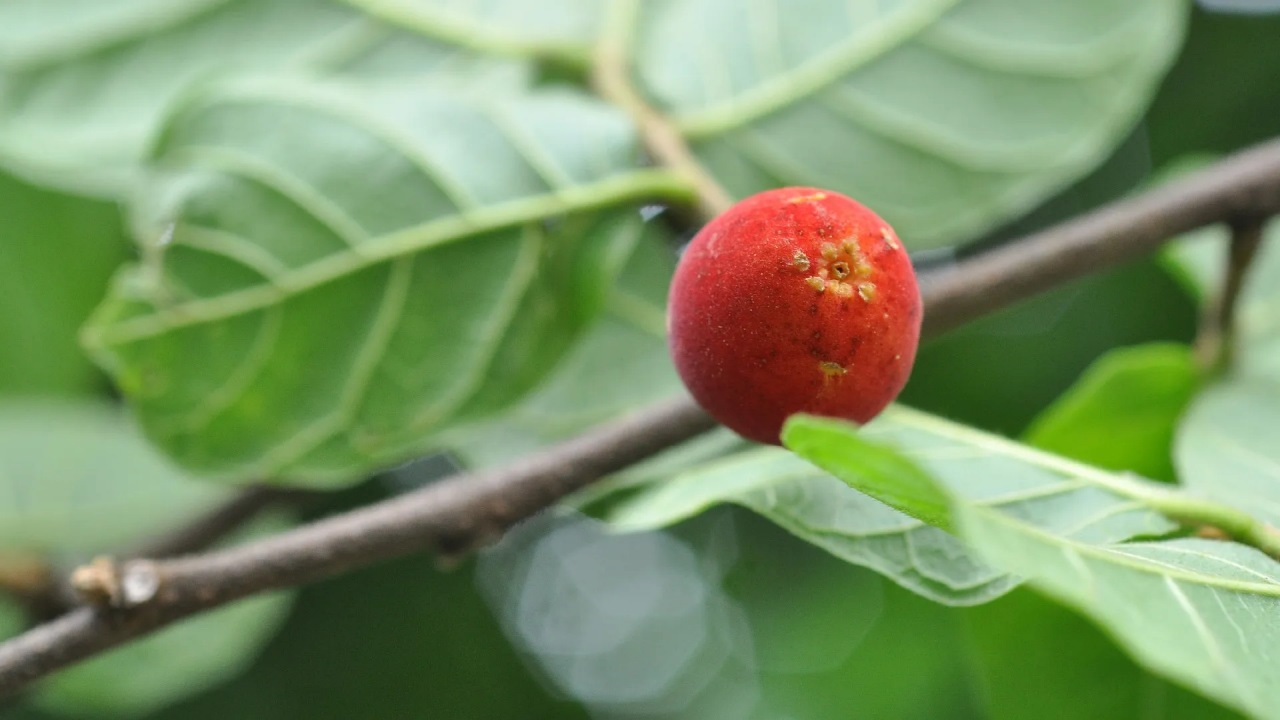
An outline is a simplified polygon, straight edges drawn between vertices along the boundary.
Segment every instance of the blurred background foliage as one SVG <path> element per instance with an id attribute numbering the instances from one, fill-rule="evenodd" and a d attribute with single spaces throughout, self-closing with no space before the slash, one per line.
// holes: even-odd
<path id="1" fill-rule="evenodd" d="M 988 605 L 960 610 L 932 604 L 861 568 L 846 565 L 743 510 L 720 508 L 649 539 L 617 538 L 573 514 L 543 521 L 476 560 L 445 568 L 416 556 L 299 590 L 293 603 L 272 597 L 259 615 L 177 641 L 206 655 L 200 663 L 171 663 L 164 651 L 119 660 L 114 670 L 56 681 L 24 702 L 0 709 L 2 717 L 292 718 L 431 717 L 476 719 L 605 717 L 774 718 L 1225 718 L 1235 715 L 1139 669 L 1092 624 L 1024 589 Z M 1071 284 L 926 344 L 903 401 L 1004 435 L 1018 436 L 1098 358 L 1113 348 L 1160 341 L 1189 342 L 1194 331 L 1196 301 L 1153 259 Z M 104 398 L 112 395 L 106 380 L 76 348 L 76 332 L 105 291 L 109 278 L 129 250 L 116 203 L 44 189 L 12 175 L 0 175 L 0 393 L 8 397 Z M 1221 154 L 1280 133 L 1280 100 L 1275 77 L 1280 58 L 1280 15 L 1235 14 L 1194 9 L 1182 50 L 1144 118 L 1105 163 L 1022 218 L 991 233 L 978 244 L 993 244 L 1083 211 L 1140 187 L 1154 172 L 1190 155 Z M 591 676 L 525 635 L 506 604 L 530 596 L 531 577 L 543 577 L 547 603 L 579 597 L 578 618 L 601 612 L 608 627 L 623 627 Z M 591 600 L 590 586 L 636 574 L 665 589 L 647 614 L 611 617 Z M 306 513 L 318 515 L 379 499 L 437 470 L 411 467 L 331 495 Z M 676 632 L 689 612 L 709 613 L 687 627 L 720 634 L 697 651 L 716 654 L 668 657 L 673 648 L 635 646 L 647 633 Z M 577 567 L 566 553 L 538 565 L 532 548 L 559 534 L 598 552 Z M 633 304 L 615 302 L 604 311 L 616 350 L 644 319 Z M 1036 426 L 1032 441 L 1105 465 L 1119 460 L 1066 449 L 1043 424 Z M 463 460 L 494 461 L 475 432 L 455 443 Z M 16 630 L 16 609 L 0 606 L 0 626 Z M 653 686 L 647 699 L 626 694 L 646 682 Z M 244 642 L 214 642 L 244 631 Z M 149 677 L 134 688 L 121 677 Z M 497 422 L 520 426 L 520 413 Z"/>

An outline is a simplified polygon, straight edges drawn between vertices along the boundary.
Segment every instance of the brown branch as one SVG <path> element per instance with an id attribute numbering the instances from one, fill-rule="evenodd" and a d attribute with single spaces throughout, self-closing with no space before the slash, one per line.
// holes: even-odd
<path id="1" fill-rule="evenodd" d="M 598 427 L 587 433 L 500 469 L 457 476 L 404 495 L 234 548 L 171 560 L 126 562 L 119 570 L 122 584 L 155 590 L 125 600 L 125 608 L 83 607 L 0 645 L 0 693 L 11 693 L 39 677 L 195 613 L 258 593 L 318 580 L 409 553 L 430 549 L 453 553 L 472 548 L 601 477 L 708 430 L 715 423 L 685 397 Z M 930 336 L 1092 271 L 1111 267 L 1149 252 L 1165 239 L 1203 225 L 1252 214 L 1265 215 L 1280 210 L 1280 141 L 1251 149 L 1164 188 L 1120 202 L 925 278 L 925 332 Z"/>
<path id="2" fill-rule="evenodd" d="M 1228 367 L 1233 359 L 1235 347 L 1235 319 L 1239 296 L 1244 284 L 1244 279 L 1262 242 L 1266 218 L 1258 215 L 1250 215 L 1231 222 L 1231 234 L 1227 250 L 1227 259 L 1223 285 L 1217 296 L 1207 305 L 1199 327 L 1194 347 L 1196 360 L 1202 369 L 1212 372 Z"/>
<path id="3" fill-rule="evenodd" d="M 1144 256 L 1169 239 L 1196 228 L 1241 217 L 1265 217 L 1280 211 L 1280 140 L 1274 140 L 1233 155 L 1205 169 L 1132 198 L 1114 203 L 962 263 L 953 270 L 921 278 L 927 311 L 924 320 L 926 333 L 937 334 L 1052 287 Z"/>

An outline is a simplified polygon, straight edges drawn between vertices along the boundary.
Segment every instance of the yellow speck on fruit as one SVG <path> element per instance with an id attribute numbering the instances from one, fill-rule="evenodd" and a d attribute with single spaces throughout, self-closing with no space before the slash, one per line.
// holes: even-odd
<path id="1" fill-rule="evenodd" d="M 858 276 L 864 278 L 868 277 L 872 274 L 873 268 L 872 266 L 864 256 L 860 255 L 855 258 L 855 270 Z"/>
<path id="2" fill-rule="evenodd" d="M 829 361 L 821 361 L 819 364 L 820 371 L 829 378 L 832 378 L 844 375 L 848 372 L 847 368 L 835 362 Z"/>
<path id="3" fill-rule="evenodd" d="M 810 267 L 810 261 L 802 251 L 798 250 L 793 254 L 792 265 L 798 272 L 807 272 Z"/>
<path id="4" fill-rule="evenodd" d="M 822 278 L 815 276 L 809 276 L 805 281 L 810 287 L 819 292 L 824 292 L 826 284 Z"/>
<path id="5" fill-rule="evenodd" d="M 831 268 L 832 272 L 837 279 L 842 279 L 848 276 L 851 272 L 848 263 L 844 261 L 839 261 L 832 264 Z"/>
<path id="6" fill-rule="evenodd" d="M 833 293 L 838 297 L 847 298 L 852 297 L 854 290 L 853 286 L 847 283 L 836 281 L 829 281 L 828 284 Z"/>
<path id="7" fill-rule="evenodd" d="M 855 257 L 860 254 L 861 250 L 855 238 L 851 238 L 844 241 L 841 246 L 843 251 Z"/>
<path id="8" fill-rule="evenodd" d="M 819 192 L 812 194 L 794 197 L 787 200 L 788 203 L 797 204 L 817 202 L 823 200 L 828 196 L 825 193 Z"/>
<path id="9" fill-rule="evenodd" d="M 869 303 L 875 300 L 877 292 L 877 288 L 873 283 L 867 282 L 858 283 L 857 290 L 858 294 L 864 301 Z"/>
<path id="10" fill-rule="evenodd" d="M 891 232 L 887 227 L 881 227 L 881 236 L 886 245 L 893 250 L 899 250 L 901 246 Z"/>
<path id="11" fill-rule="evenodd" d="M 820 251 L 823 258 L 829 261 L 834 261 L 838 255 L 838 249 L 833 243 L 825 242 L 820 245 Z"/>

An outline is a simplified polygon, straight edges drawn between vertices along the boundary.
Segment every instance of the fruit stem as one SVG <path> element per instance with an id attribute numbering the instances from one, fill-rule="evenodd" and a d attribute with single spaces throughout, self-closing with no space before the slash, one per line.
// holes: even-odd
<path id="1" fill-rule="evenodd" d="M 698 160 L 672 121 L 648 103 L 631 81 L 630 58 L 638 5 L 636 0 L 612 0 L 609 5 L 604 28 L 594 56 L 592 84 L 601 97 L 623 109 L 635 123 L 646 149 L 656 163 L 681 175 L 697 192 L 697 209 L 703 221 L 708 221 L 728 209 L 733 203 L 733 198 Z"/>

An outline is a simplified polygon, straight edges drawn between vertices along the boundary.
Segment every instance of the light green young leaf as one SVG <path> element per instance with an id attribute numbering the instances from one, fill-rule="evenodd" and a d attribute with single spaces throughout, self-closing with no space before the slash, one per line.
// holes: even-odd
<path id="1" fill-rule="evenodd" d="M 17 552 L 86 554 L 116 551 L 144 535 L 170 529 L 227 496 L 227 490 L 191 480 L 171 465 L 141 438 L 128 417 L 116 409 L 94 401 L 32 401 L 0 403 L 0 548 Z"/>
<path id="2" fill-rule="evenodd" d="M 886 439 L 929 472 L 951 497 L 950 516 L 958 534 L 979 558 L 1023 578 L 1100 623 L 1142 664 L 1225 704 L 1262 718 L 1280 717 L 1280 667 L 1268 659 L 1280 637 L 1280 564 L 1254 549 L 1233 543 L 1193 539 L 1123 543 L 1125 539 L 1167 533 L 1171 523 L 1147 507 L 1143 499 L 1162 490 L 903 408 L 893 408 L 860 432 L 846 425 L 848 477 L 856 481 L 870 472 L 857 459 L 860 447 Z M 829 434 L 835 423 L 802 417 L 791 420 L 783 436 L 792 445 L 816 433 Z M 917 481 L 908 478 L 903 487 L 914 488 Z"/>
<path id="3" fill-rule="evenodd" d="M 615 110 L 568 91 L 494 97 L 449 86 L 399 80 L 361 86 L 278 79 L 220 85 L 191 98 L 168 125 L 155 154 L 161 178 L 135 207 L 145 261 L 121 277 L 85 333 L 86 343 L 131 398 L 150 437 L 190 469 L 235 480 L 267 477 L 300 482 L 339 484 L 421 449 L 427 436 L 451 422 L 478 419 L 518 398 L 544 375 L 598 312 L 621 262 L 644 228 L 635 210 L 604 208 L 686 189 L 663 171 L 634 169 L 635 141 L 630 123 Z"/>
<path id="4" fill-rule="evenodd" d="M 1161 343 L 1112 350 L 1089 367 L 1079 381 L 1036 419 L 1025 434 L 1025 442 L 1040 449 L 1106 469 L 1131 471 L 1141 476 L 1168 481 L 1173 481 L 1172 448 L 1175 427 L 1200 385 L 1200 374 L 1186 345 Z"/>
<path id="5" fill-rule="evenodd" d="M 1179 48 L 1189 4 L 1183 0 L 1077 0 L 1041 3 L 1030 13 L 1025 0 L 908 0 L 880 3 L 707 0 L 646 0 L 638 4 L 638 72 L 647 90 L 674 116 L 704 162 L 737 196 L 784 184 L 824 186 L 853 195 L 885 216 L 914 249 L 933 247 L 967 239 L 1025 211 L 1097 165 L 1131 130 Z"/>
<path id="6" fill-rule="evenodd" d="M 0 164 L 32 180 L 77 192 L 118 197 L 128 194 L 137 179 L 137 166 L 160 123 L 164 110 L 194 83 L 216 75 L 255 75 L 303 71 L 363 77 L 389 74 L 456 77 L 460 80 L 523 84 L 525 70 L 518 64 L 460 54 L 455 46 L 396 30 L 332 0 L 74 0 L 52 3 L 39 0 L 0 3 Z"/>
<path id="7" fill-rule="evenodd" d="M 33 700 L 37 706 L 56 713 L 74 716 L 137 718 L 223 682 L 242 672 L 282 625 L 292 604 L 294 592 L 282 591 L 249 598 L 177 624 L 57 674 L 37 691 Z M 239 532 L 224 545 L 284 530 L 290 523 L 282 516 L 267 516 Z"/>

